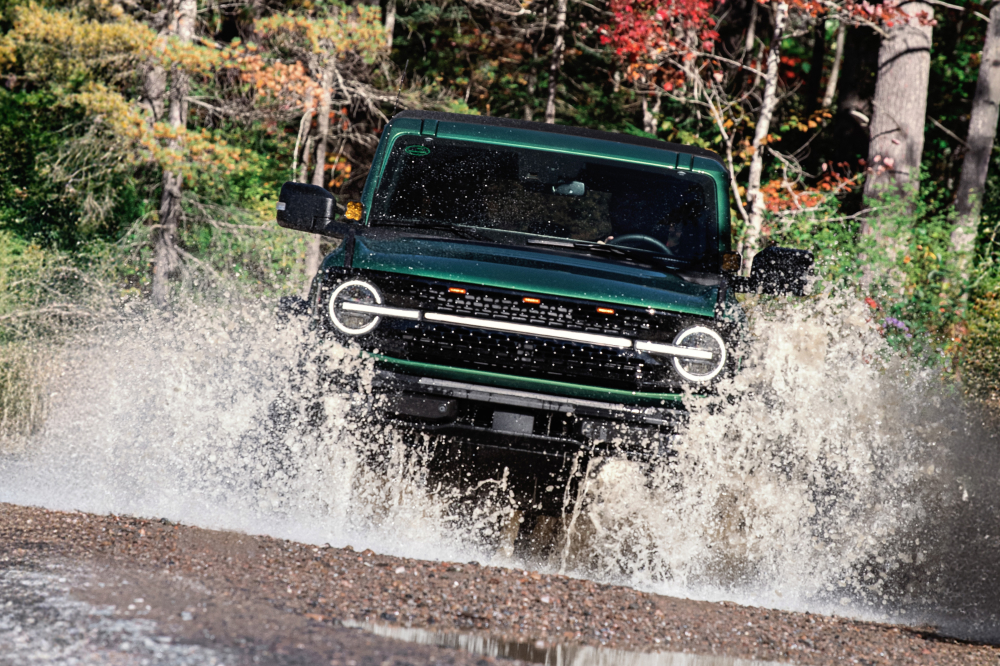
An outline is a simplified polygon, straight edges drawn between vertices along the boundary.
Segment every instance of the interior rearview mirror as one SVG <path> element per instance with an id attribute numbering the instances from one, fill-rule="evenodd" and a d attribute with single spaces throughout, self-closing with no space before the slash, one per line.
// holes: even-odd
<path id="1" fill-rule="evenodd" d="M 277 221 L 280 226 L 291 229 L 324 235 L 341 236 L 351 227 L 346 223 L 337 219 L 339 213 L 335 196 L 322 187 L 289 181 L 282 186 L 277 207 Z"/>
<path id="2" fill-rule="evenodd" d="M 815 258 L 810 251 L 772 246 L 761 251 L 754 257 L 749 278 L 732 277 L 732 284 L 735 291 L 780 295 L 804 296 Z"/>
<path id="3" fill-rule="evenodd" d="M 586 192 L 585 183 L 578 181 L 573 181 L 564 184 L 553 186 L 553 190 L 556 194 L 564 196 L 573 196 L 575 197 L 584 196 Z"/>

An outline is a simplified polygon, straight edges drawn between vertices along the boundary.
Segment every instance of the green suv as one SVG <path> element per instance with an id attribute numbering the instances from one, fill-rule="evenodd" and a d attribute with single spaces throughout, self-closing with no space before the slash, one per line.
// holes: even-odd
<path id="1" fill-rule="evenodd" d="M 444 457 L 510 471 L 534 499 L 552 477 L 563 479 L 576 456 L 608 452 L 648 458 L 669 455 L 678 425 L 685 417 L 681 398 L 686 389 L 705 390 L 738 367 L 744 318 L 734 291 L 802 292 L 813 258 L 806 252 L 771 247 L 757 256 L 750 279 L 738 278 L 739 256 L 732 253 L 728 177 L 723 161 L 710 151 L 633 136 L 564 126 L 433 112 L 409 111 L 397 114 L 384 129 L 361 200 L 342 207 L 324 189 L 292 182 L 283 185 L 278 206 L 278 223 L 285 227 L 344 239 L 325 259 L 312 285 L 307 306 L 318 332 L 354 346 L 375 359 L 377 390 L 385 396 L 384 416 L 445 437 Z"/>

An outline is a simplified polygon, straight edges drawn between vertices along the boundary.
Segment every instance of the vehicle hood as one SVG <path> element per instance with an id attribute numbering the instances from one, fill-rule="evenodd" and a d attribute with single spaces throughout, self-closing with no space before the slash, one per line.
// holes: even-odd
<path id="1" fill-rule="evenodd" d="M 520 291 L 672 311 L 707 317 L 714 317 L 719 287 L 696 284 L 673 273 L 654 268 L 640 267 L 601 258 L 591 258 L 584 254 L 573 256 L 525 247 L 422 237 L 375 239 L 360 234 L 356 237 L 351 264 L 354 268 L 404 274 L 459 283 L 476 284 Z"/>

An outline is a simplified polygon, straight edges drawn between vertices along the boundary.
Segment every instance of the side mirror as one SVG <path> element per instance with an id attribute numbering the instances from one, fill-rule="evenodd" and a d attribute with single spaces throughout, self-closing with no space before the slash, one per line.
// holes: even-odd
<path id="1" fill-rule="evenodd" d="M 280 226 L 295 230 L 324 235 L 343 236 L 348 230 L 350 225 L 336 220 L 338 214 L 336 197 L 322 187 L 289 181 L 282 186 L 277 207 L 277 221 Z"/>
<path id="2" fill-rule="evenodd" d="M 761 251 L 754 257 L 749 278 L 734 278 L 733 283 L 734 290 L 742 292 L 754 292 L 779 295 L 784 294 L 800 296 L 804 295 L 814 261 L 813 255 L 810 251 L 772 246 Z"/>

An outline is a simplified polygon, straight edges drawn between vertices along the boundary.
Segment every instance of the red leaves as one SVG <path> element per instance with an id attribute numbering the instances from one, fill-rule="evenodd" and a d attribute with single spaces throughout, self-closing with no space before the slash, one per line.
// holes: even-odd
<path id="1" fill-rule="evenodd" d="M 657 83 L 668 90 L 683 84 L 685 75 L 667 63 L 671 60 L 689 60 L 695 57 L 698 51 L 712 52 L 719 35 L 714 29 L 716 23 L 710 15 L 716 3 L 707 0 L 610 0 L 609 5 L 615 20 L 614 24 L 601 26 L 600 39 L 602 45 L 612 46 L 626 67 L 626 72 L 631 79 Z"/>
<path id="2" fill-rule="evenodd" d="M 667 90 L 684 85 L 684 75 L 675 62 L 688 62 L 702 53 L 711 54 L 720 38 L 712 14 L 725 0 L 609 0 L 608 6 L 613 16 L 613 22 L 600 27 L 598 32 L 601 45 L 612 48 L 624 66 L 625 72 L 631 80 L 660 85 Z M 807 17 L 818 18 L 834 15 L 850 22 L 852 17 L 858 22 L 876 22 L 890 27 L 894 20 L 932 21 L 933 17 L 918 16 L 911 19 L 898 9 L 901 0 L 884 0 L 878 4 L 872 4 L 873 0 L 786 0 L 791 12 Z M 782 57 L 782 77 L 788 84 L 798 77 L 798 59 Z M 769 0 L 756 0 L 766 5 Z"/>
<path id="3" fill-rule="evenodd" d="M 783 55 L 780 58 L 780 75 L 787 83 L 791 83 L 796 77 L 798 73 L 794 70 L 802 63 L 802 58 Z"/>

